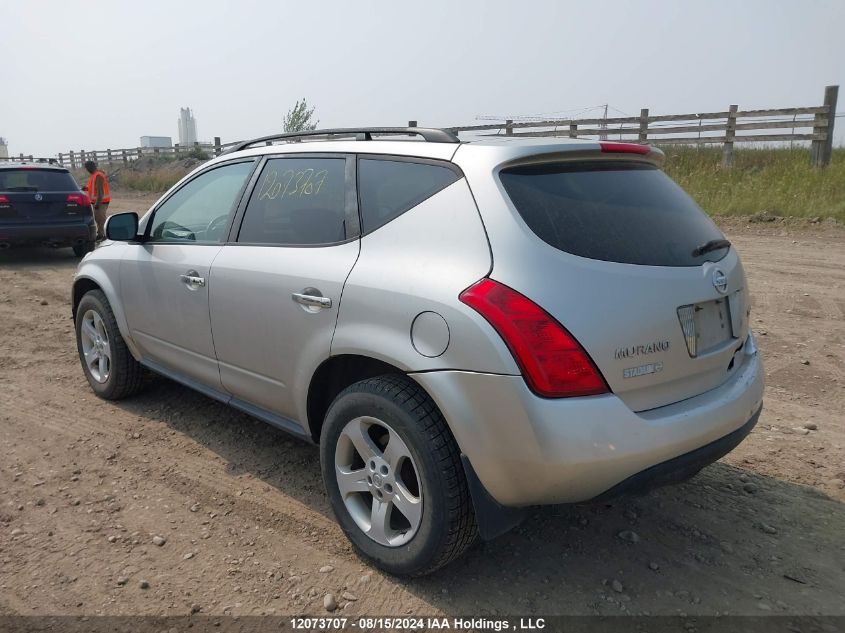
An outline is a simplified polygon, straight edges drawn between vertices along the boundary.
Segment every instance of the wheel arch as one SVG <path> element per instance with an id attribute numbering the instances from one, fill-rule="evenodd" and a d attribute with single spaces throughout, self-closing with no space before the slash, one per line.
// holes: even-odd
<path id="1" fill-rule="evenodd" d="M 337 395 L 347 387 L 362 380 L 380 375 L 397 374 L 407 377 L 407 373 L 398 367 L 386 361 L 364 355 L 352 354 L 343 354 L 328 358 L 319 365 L 312 376 L 308 390 L 306 406 L 309 431 L 314 442 L 319 444 L 324 419 L 329 407 Z"/>
<path id="2" fill-rule="evenodd" d="M 99 290 L 104 293 L 114 314 L 119 330 L 133 357 L 140 362 L 141 356 L 130 335 L 128 324 L 123 308 L 118 299 L 117 292 L 105 273 L 97 269 L 93 269 L 77 275 L 73 281 L 72 290 L 72 319 L 76 321 L 76 314 L 79 303 L 84 295 L 93 290 Z"/>
<path id="3" fill-rule="evenodd" d="M 102 290 L 102 287 L 95 281 L 88 277 L 80 277 L 74 281 L 72 289 L 72 317 L 75 322 L 78 306 L 83 296 L 87 293 L 93 290 Z"/>

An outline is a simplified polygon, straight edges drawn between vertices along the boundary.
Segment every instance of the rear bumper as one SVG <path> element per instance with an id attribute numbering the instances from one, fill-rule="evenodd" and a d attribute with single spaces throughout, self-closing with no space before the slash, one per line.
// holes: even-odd
<path id="1" fill-rule="evenodd" d="M 462 452 L 467 456 L 485 489 L 501 506 L 515 506 L 578 502 L 617 492 L 648 480 L 649 485 L 660 485 L 662 477 L 680 480 L 734 448 L 751 428 L 761 408 L 764 382 L 762 363 L 752 341 L 748 341 L 741 365 L 726 383 L 717 388 L 684 401 L 640 413 L 633 412 L 614 394 L 581 398 L 541 399 L 529 391 L 522 377 L 451 371 L 422 373 L 413 375 L 434 399 L 448 421 Z"/>
<path id="2" fill-rule="evenodd" d="M 757 423 L 762 410 L 762 406 L 743 426 L 723 437 L 695 450 L 646 469 L 626 479 L 599 496 L 600 499 L 612 498 L 621 494 L 642 492 L 654 488 L 684 481 L 693 476 L 704 467 L 711 464 L 730 452 L 744 440 Z"/>
<path id="3" fill-rule="evenodd" d="M 0 243 L 6 243 L 10 245 L 36 245 L 45 244 L 71 246 L 78 243 L 96 240 L 96 227 L 93 217 L 82 220 L 71 222 L 61 222 L 37 224 L 4 224 L 0 220 Z"/>

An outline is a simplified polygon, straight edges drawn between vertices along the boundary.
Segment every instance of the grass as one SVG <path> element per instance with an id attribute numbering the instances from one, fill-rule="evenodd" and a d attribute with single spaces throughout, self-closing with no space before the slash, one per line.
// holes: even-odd
<path id="1" fill-rule="evenodd" d="M 135 164 L 126 169 L 122 169 L 119 175 L 119 187 L 129 189 L 146 192 L 163 192 L 167 190 L 193 169 L 201 162 L 209 160 L 209 154 L 197 147 L 177 157 L 172 155 L 156 155 L 144 157 L 141 165 Z"/>
<path id="2" fill-rule="evenodd" d="M 201 162 L 209 159 L 209 155 L 201 149 L 196 148 L 178 156 L 161 154 L 145 156 L 141 159 L 131 161 L 127 166 L 117 162 L 112 165 L 105 164 L 99 165 L 106 173 L 113 187 L 138 191 L 159 193 L 167 190 L 193 169 Z M 77 181 L 83 183 L 87 181 L 89 174 L 83 169 L 75 169 L 73 174 Z"/>
<path id="3" fill-rule="evenodd" d="M 125 189 L 142 192 L 161 193 L 166 191 L 194 168 L 176 169 L 172 167 L 152 166 L 141 169 L 129 169 L 117 164 L 110 167 L 106 165 L 101 166 L 107 175 L 112 189 Z M 76 169 L 71 172 L 76 181 L 81 184 L 86 184 L 89 177 L 88 173 L 83 169 Z"/>
<path id="4" fill-rule="evenodd" d="M 183 172 L 153 167 L 147 170 L 139 171 L 123 170 L 119 175 L 119 188 L 147 192 L 163 192 L 167 190 L 171 187 L 191 170 L 186 168 Z"/>
<path id="5" fill-rule="evenodd" d="M 831 164 L 822 170 L 809 165 L 809 149 L 767 148 L 735 148 L 733 165 L 729 170 L 721 167 L 721 148 L 697 149 L 693 147 L 666 146 L 662 148 L 666 154 L 665 171 L 689 193 L 708 214 L 719 216 L 747 216 L 763 213 L 785 217 L 832 218 L 845 223 L 845 148 L 834 148 Z"/>

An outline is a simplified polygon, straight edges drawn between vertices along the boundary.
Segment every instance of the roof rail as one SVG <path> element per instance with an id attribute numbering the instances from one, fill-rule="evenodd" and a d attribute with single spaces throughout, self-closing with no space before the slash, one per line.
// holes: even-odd
<path id="1" fill-rule="evenodd" d="M 289 139 L 295 139 L 316 136 L 345 137 L 354 136 L 356 140 L 367 141 L 372 140 L 372 135 L 414 135 L 421 136 L 426 142 L 459 143 L 459 138 L 453 133 L 444 129 L 434 128 L 406 127 L 366 127 L 364 128 L 340 128 L 304 131 L 271 135 L 240 142 L 225 150 L 222 154 L 227 154 L 245 149 L 252 145 L 263 142 L 269 145 L 271 141 Z"/>

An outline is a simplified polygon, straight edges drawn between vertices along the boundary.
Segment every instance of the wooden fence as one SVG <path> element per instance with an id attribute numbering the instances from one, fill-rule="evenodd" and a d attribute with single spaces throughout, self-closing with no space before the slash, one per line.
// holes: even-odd
<path id="1" fill-rule="evenodd" d="M 648 108 L 641 109 L 639 117 L 576 119 L 556 119 L 537 121 L 521 121 L 507 120 L 495 123 L 447 128 L 456 133 L 534 137 L 600 138 L 659 145 L 688 145 L 721 144 L 723 148 L 723 164 L 729 167 L 732 163 L 734 144 L 742 142 L 783 142 L 810 141 L 810 157 L 812 165 L 827 166 L 831 159 L 838 86 L 827 86 L 822 106 L 741 111 L 737 105 L 730 105 L 728 111 L 650 116 Z M 766 133 L 751 133 L 762 130 Z"/>
<path id="2" fill-rule="evenodd" d="M 695 145 L 722 144 L 722 163 L 728 167 L 732 164 L 734 143 L 810 142 L 810 160 L 813 165 L 821 167 L 829 165 L 832 153 L 834 125 L 839 86 L 829 86 L 825 89 L 823 105 L 818 106 L 741 111 L 737 105 L 730 105 L 727 111 L 651 116 L 648 108 L 641 109 L 639 117 L 630 117 L 525 121 L 506 120 L 487 124 L 445 128 L 459 135 L 463 134 L 522 137 L 556 137 L 609 139 L 660 145 Z M 196 143 L 191 146 L 178 146 L 157 148 L 143 147 L 89 151 L 81 150 L 58 154 L 58 162 L 72 168 L 81 168 L 88 159 L 102 165 L 126 164 L 137 159 L 150 156 L 185 156 L 190 154 L 216 156 L 239 142 L 221 143 L 220 137 L 215 137 L 213 143 Z M 8 160 L 33 160 L 32 156 L 21 155 Z M 409 121 L 409 127 L 416 127 L 417 121 Z"/>
<path id="3" fill-rule="evenodd" d="M 170 147 L 140 147 L 86 151 L 82 149 L 77 151 L 71 150 L 65 153 L 60 153 L 55 157 L 36 157 L 31 155 L 20 154 L 2 160 L 58 163 L 73 169 L 81 169 L 86 161 L 90 160 L 100 165 L 126 164 L 137 159 L 147 157 L 171 157 L 176 158 L 194 155 L 208 158 L 219 155 L 228 147 L 236 144 L 235 142 L 222 144 L 219 137 L 215 137 L 213 144 L 197 142 L 189 146 L 176 144 Z"/>
<path id="4" fill-rule="evenodd" d="M 213 143 L 203 143 L 197 142 L 192 145 L 182 145 L 176 144 L 170 147 L 141 147 L 87 151 L 83 149 L 58 154 L 59 162 L 71 168 L 82 168 L 85 162 L 90 160 L 100 165 L 127 164 L 131 161 L 146 157 L 169 157 L 173 158 L 186 157 L 190 155 L 209 158 L 219 155 L 229 145 L 233 144 L 222 145 L 219 137 L 215 137 Z"/>

